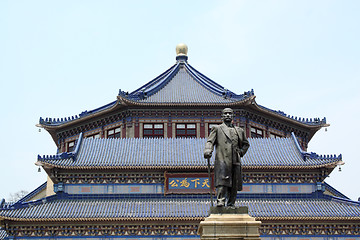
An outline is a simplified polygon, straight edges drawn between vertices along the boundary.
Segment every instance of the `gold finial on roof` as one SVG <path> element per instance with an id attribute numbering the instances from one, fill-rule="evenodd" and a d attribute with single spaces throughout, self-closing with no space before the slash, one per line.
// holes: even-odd
<path id="1" fill-rule="evenodd" d="M 176 48 L 176 52 L 177 56 L 187 56 L 188 48 L 186 44 L 182 43 L 181 43 L 177 45 Z"/>

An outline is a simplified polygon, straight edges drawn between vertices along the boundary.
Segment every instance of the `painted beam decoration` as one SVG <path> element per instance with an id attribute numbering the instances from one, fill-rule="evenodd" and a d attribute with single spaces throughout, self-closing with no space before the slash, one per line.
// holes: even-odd
<path id="1" fill-rule="evenodd" d="M 207 173 L 171 173 L 165 172 L 164 176 L 165 178 L 164 186 L 165 191 L 165 195 L 168 194 L 209 194 L 210 186 L 212 186 L 212 192 L 215 193 L 214 182 L 214 177 L 212 172 L 211 177 L 211 184 Z"/>

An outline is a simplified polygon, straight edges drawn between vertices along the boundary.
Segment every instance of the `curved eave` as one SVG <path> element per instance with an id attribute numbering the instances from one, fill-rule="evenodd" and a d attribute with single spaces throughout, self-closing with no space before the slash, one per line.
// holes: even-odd
<path id="1" fill-rule="evenodd" d="M 84 222 L 118 222 L 131 221 L 131 222 L 138 221 L 140 222 L 145 221 L 203 221 L 206 217 L 146 217 L 142 218 L 136 217 L 111 218 L 21 218 L 5 217 L 1 217 L 1 220 L 15 221 L 24 222 L 67 222 L 71 221 Z M 254 217 L 258 221 L 359 221 L 360 217 L 294 217 L 288 216 L 290 217 Z"/>
<path id="2" fill-rule="evenodd" d="M 135 170 L 186 170 L 197 171 L 195 170 L 207 171 L 207 166 L 200 166 L 202 165 L 196 166 L 65 166 L 57 164 L 52 164 L 41 161 L 38 165 L 40 165 L 44 168 L 49 168 L 47 169 L 55 168 L 73 170 L 128 170 L 126 171 Z M 319 169 L 323 168 L 334 169 L 338 165 L 342 163 L 340 159 L 339 161 L 324 164 L 305 166 L 300 166 L 302 165 L 296 166 L 243 166 L 242 168 L 245 170 L 308 170 Z"/>
<path id="3" fill-rule="evenodd" d="M 92 119 L 98 116 L 100 116 L 107 113 L 112 111 L 120 107 L 122 107 L 126 105 L 125 103 L 118 100 L 117 100 L 115 104 L 111 107 L 95 113 L 90 114 L 86 116 L 79 118 L 60 124 L 56 125 L 38 124 L 36 125 L 39 127 L 41 127 L 50 132 L 50 131 L 55 130 L 61 128 L 63 128 Z"/>
<path id="4" fill-rule="evenodd" d="M 220 103 L 194 102 L 185 103 L 169 102 L 141 102 L 135 101 L 125 98 L 121 96 L 117 96 L 119 100 L 124 102 L 126 105 L 131 106 L 143 106 L 150 107 L 148 106 L 155 107 L 185 107 L 194 106 L 215 107 L 228 107 L 243 106 L 250 105 L 255 98 L 255 96 L 250 96 L 247 98 L 237 101 L 226 103 Z"/>
<path id="5" fill-rule="evenodd" d="M 309 124 L 308 124 L 291 118 L 266 109 L 258 105 L 255 100 L 254 100 L 251 105 L 252 107 L 261 112 L 283 120 L 289 122 L 302 127 L 304 128 L 313 129 L 316 131 L 314 133 L 318 130 L 323 127 L 329 127 L 330 125 L 331 124 L 323 123 L 317 125 Z"/>

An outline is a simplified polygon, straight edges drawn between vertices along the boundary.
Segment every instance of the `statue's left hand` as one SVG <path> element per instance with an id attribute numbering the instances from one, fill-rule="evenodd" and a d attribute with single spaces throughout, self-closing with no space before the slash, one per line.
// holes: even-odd
<path id="1" fill-rule="evenodd" d="M 212 154 L 211 151 L 207 150 L 205 150 L 204 153 L 204 158 L 211 158 Z"/>

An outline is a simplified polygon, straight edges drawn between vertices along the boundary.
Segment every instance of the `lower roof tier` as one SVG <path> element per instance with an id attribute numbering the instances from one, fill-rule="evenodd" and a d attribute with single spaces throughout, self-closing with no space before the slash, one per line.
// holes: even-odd
<path id="1" fill-rule="evenodd" d="M 176 168 L 201 168 L 205 167 L 207 163 L 203 156 L 206 139 L 190 138 L 147 138 L 103 139 L 83 138 L 81 133 L 74 152 L 58 154 L 58 155 L 38 157 L 37 165 L 41 166 L 74 169 L 110 169 L 115 168 L 119 169 L 135 168 L 139 169 Z M 337 165 L 342 163 L 342 155 L 320 156 L 314 153 L 309 153 L 302 151 L 294 134 L 291 138 L 253 138 L 249 139 L 250 147 L 247 153 L 242 159 L 242 164 L 244 168 L 256 169 L 257 168 L 275 168 L 279 169 L 298 168 L 319 168 L 324 167 L 333 168 Z M 214 161 L 214 153 L 211 161 Z"/>
<path id="2" fill-rule="evenodd" d="M 73 220 L 80 221 L 119 221 L 136 220 L 140 221 L 147 220 L 201 220 L 209 215 L 210 203 L 209 196 L 199 195 L 179 195 L 165 196 L 161 194 L 144 196 L 136 195 L 114 195 L 110 196 L 106 195 L 89 195 L 85 196 L 62 194 L 52 196 L 32 202 L 11 205 L 6 208 L 0 209 L 0 219 L 5 219 L 15 221 L 69 221 Z M 287 194 L 273 196 L 265 194 L 239 195 L 235 206 L 248 206 L 250 215 L 262 220 L 360 220 L 360 203 L 326 195 L 321 192 L 317 192 L 312 194 Z"/>
<path id="3" fill-rule="evenodd" d="M 0 239 L 6 239 L 4 238 L 8 237 L 8 235 L 6 231 L 0 227 Z"/>

